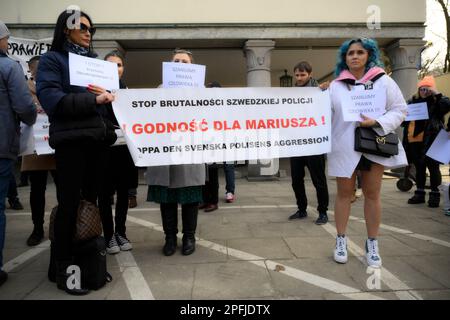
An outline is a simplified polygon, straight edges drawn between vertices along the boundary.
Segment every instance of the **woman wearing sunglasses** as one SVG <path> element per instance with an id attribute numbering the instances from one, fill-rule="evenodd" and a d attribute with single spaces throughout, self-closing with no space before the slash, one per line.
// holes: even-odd
<path id="1" fill-rule="evenodd" d="M 403 142 L 408 158 L 408 162 L 414 164 L 416 171 L 416 190 L 413 197 L 408 200 L 408 204 L 416 204 L 425 203 L 425 194 L 426 168 L 428 168 L 430 175 L 430 183 L 431 189 L 428 200 L 428 206 L 433 208 L 439 207 L 440 199 L 440 193 L 438 187 L 442 183 L 442 178 L 438 162 L 433 159 L 426 156 L 427 151 L 434 141 L 440 130 L 444 128 L 444 117 L 446 113 L 450 111 L 450 100 L 437 91 L 435 81 L 433 76 L 425 76 L 418 84 L 418 92 L 410 99 L 409 104 L 425 102 L 427 104 L 429 119 L 406 122 L 403 123 L 404 131 Z"/>
<path id="2" fill-rule="evenodd" d="M 49 272 L 49 278 L 56 281 L 58 288 L 64 290 L 68 293 L 77 295 L 89 293 L 86 289 L 68 288 L 67 283 L 68 276 L 67 267 L 73 264 L 73 235 L 75 230 L 77 211 L 81 197 L 89 202 L 96 203 L 98 192 L 104 179 L 104 173 L 106 153 L 108 146 L 113 144 L 117 138 L 113 126 L 106 118 L 106 106 L 114 100 L 114 96 L 107 92 L 97 95 L 90 92 L 84 87 L 70 85 L 68 53 L 90 57 L 95 57 L 92 46 L 92 39 L 95 29 L 89 16 L 83 12 L 76 12 L 64 11 L 59 15 L 54 32 L 53 40 L 50 51 L 41 57 L 37 75 L 37 94 L 42 106 L 49 117 L 50 125 L 49 145 L 55 149 L 56 167 L 60 181 L 57 192 L 58 206 L 54 228 L 54 240 L 52 248 L 56 266 L 56 277 Z"/>

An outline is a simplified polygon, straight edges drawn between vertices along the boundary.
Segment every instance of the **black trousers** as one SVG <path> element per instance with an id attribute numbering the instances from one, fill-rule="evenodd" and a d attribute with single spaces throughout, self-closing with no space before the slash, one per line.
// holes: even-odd
<path id="1" fill-rule="evenodd" d="M 430 183 L 431 191 L 439 192 L 438 186 L 442 184 L 442 176 L 439 167 L 440 163 L 432 159 L 425 155 L 423 159 L 418 159 L 413 162 L 416 168 L 416 183 L 417 189 L 424 189 L 426 182 L 426 168 L 428 168 L 430 175 Z"/>
<path id="2" fill-rule="evenodd" d="M 100 190 L 99 197 L 99 207 L 102 220 L 104 235 L 107 242 L 111 239 L 114 233 L 114 224 L 115 226 L 115 232 L 122 236 L 126 236 L 126 222 L 128 210 L 128 203 L 129 189 L 137 187 L 136 181 L 138 172 L 129 153 L 127 146 L 115 146 L 107 149 L 108 167 L 105 177 L 105 187 Z M 116 192 L 115 216 L 113 224 L 112 209 L 110 201 L 110 196 Z"/>
<path id="3" fill-rule="evenodd" d="M 324 213 L 328 210 L 329 198 L 327 183 L 325 172 L 325 155 L 315 155 L 311 156 L 297 157 L 290 158 L 291 166 L 292 185 L 297 202 L 298 210 L 302 211 L 306 211 L 307 205 L 307 199 L 305 189 L 305 184 L 304 180 L 305 174 L 305 167 L 308 168 L 314 186 L 316 190 L 318 205 L 317 209 L 320 213 Z"/>
<path id="4" fill-rule="evenodd" d="M 416 183 L 417 189 L 421 189 L 424 190 L 426 182 L 426 169 L 428 168 L 430 175 L 430 182 L 431 190 L 434 191 L 439 192 L 438 186 L 442 183 L 442 178 L 441 173 L 439 167 L 440 163 L 430 158 L 424 154 L 424 145 L 420 142 L 415 143 L 410 143 L 408 147 L 409 153 L 409 158 L 415 166 L 416 170 Z"/>
<path id="5" fill-rule="evenodd" d="M 10 177 L 8 191 L 7 196 L 8 200 L 12 201 L 16 199 L 18 196 L 18 194 L 16 180 L 15 176 L 13 172 L 11 172 L 11 176 Z"/>
<path id="6" fill-rule="evenodd" d="M 164 232 L 166 237 L 174 237 L 178 232 L 178 203 L 161 203 L 160 206 L 161 214 L 163 225 Z M 191 203 L 187 204 L 182 204 L 182 223 L 183 227 L 182 232 L 186 235 L 194 235 L 196 231 L 197 224 L 198 210 L 198 203 Z"/>
<path id="7" fill-rule="evenodd" d="M 71 260 L 73 255 L 73 246 L 72 242 L 76 224 L 76 219 L 80 198 L 82 198 L 92 203 L 96 203 L 99 190 L 103 188 L 104 172 L 107 166 L 106 146 L 95 143 L 88 143 L 73 143 L 58 147 L 55 150 L 56 167 L 58 174 L 58 190 L 57 194 L 58 202 L 58 209 L 55 220 L 54 233 L 54 245 L 55 259 L 58 261 L 64 261 Z"/>
<path id="8" fill-rule="evenodd" d="M 45 205 L 45 196 L 46 188 L 47 184 L 48 170 L 39 170 L 37 171 L 27 171 L 28 176 L 30 180 L 30 203 L 32 215 L 32 220 L 35 227 L 42 228 L 44 223 Z M 52 176 L 56 186 L 57 186 L 57 178 L 55 170 L 49 170 Z"/>
<path id="9" fill-rule="evenodd" d="M 218 167 L 215 163 L 211 165 L 207 165 L 208 173 L 208 179 L 203 187 L 202 187 L 204 203 L 209 204 L 217 204 L 218 202 L 219 183 L 218 172 Z"/>

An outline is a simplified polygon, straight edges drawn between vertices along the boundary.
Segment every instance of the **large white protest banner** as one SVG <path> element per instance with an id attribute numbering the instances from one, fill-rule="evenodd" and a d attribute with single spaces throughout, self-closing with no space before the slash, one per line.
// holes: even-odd
<path id="1" fill-rule="evenodd" d="M 49 127 L 50 125 L 48 117 L 46 114 L 38 114 L 35 124 L 31 126 L 21 123 L 20 150 L 19 156 L 20 155 L 22 156 L 36 153 L 37 155 L 52 154 L 56 151 L 49 146 Z"/>
<path id="2" fill-rule="evenodd" d="M 14 37 L 10 37 L 8 41 L 8 56 L 14 60 L 18 61 L 21 65 L 23 69 L 25 76 L 28 71 L 28 66 L 27 62 L 34 56 L 40 56 L 47 52 L 50 48 L 52 39 L 45 39 L 37 40 L 18 38 Z"/>
<path id="3" fill-rule="evenodd" d="M 372 90 L 352 90 L 345 94 L 341 97 L 342 105 L 342 109 L 344 121 L 363 121 L 361 114 L 372 119 L 376 119 L 385 113 L 386 99 L 386 89 L 374 89 Z"/>
<path id="4" fill-rule="evenodd" d="M 129 89 L 116 91 L 116 98 L 113 104 L 114 112 L 124 133 L 127 144 L 136 166 L 152 166 L 264 159 L 323 154 L 331 151 L 331 113 L 329 93 L 316 88 L 235 88 L 161 89 Z"/>
<path id="5" fill-rule="evenodd" d="M 116 63 L 82 56 L 77 54 L 69 53 L 69 68 L 70 84 L 73 85 L 86 87 L 90 84 L 94 84 L 109 90 L 119 89 L 118 67 Z"/>

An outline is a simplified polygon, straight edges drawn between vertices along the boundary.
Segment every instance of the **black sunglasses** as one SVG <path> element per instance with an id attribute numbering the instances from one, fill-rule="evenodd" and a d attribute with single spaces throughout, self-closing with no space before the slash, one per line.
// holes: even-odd
<path id="1" fill-rule="evenodd" d="M 80 30 L 82 33 L 86 33 L 88 30 L 92 37 L 95 34 L 96 30 L 96 28 L 94 27 L 89 27 L 85 24 L 84 23 L 80 23 Z"/>

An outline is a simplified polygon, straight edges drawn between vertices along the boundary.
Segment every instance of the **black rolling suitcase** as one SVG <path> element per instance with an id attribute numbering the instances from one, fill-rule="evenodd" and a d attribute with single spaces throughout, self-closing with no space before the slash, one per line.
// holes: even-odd
<path id="1" fill-rule="evenodd" d="M 101 236 L 92 239 L 76 243 L 74 250 L 74 263 L 80 267 L 81 273 L 81 287 L 94 290 L 97 290 L 103 287 L 106 283 L 111 281 L 112 279 L 111 275 L 107 271 L 105 239 Z"/>

